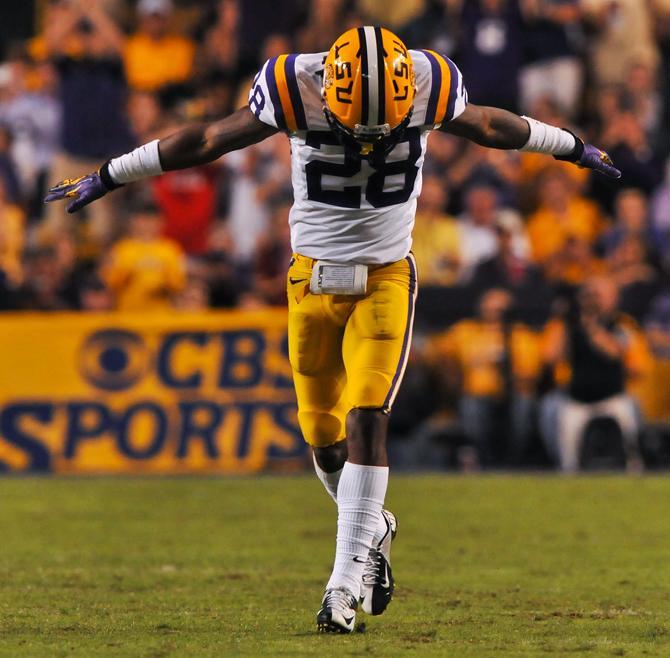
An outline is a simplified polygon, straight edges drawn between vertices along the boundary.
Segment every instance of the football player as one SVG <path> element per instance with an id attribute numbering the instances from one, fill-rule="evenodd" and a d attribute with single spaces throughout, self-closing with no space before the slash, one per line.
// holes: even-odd
<path id="1" fill-rule="evenodd" d="M 348 30 L 337 39 L 328 53 L 280 55 L 266 62 L 253 81 L 247 105 L 221 121 L 185 127 L 171 136 L 105 162 L 97 172 L 55 185 L 45 200 L 69 199 L 68 211 L 73 213 L 118 187 L 149 176 L 211 162 L 226 153 L 256 143 L 281 130 L 291 143 L 294 203 L 289 217 L 293 255 L 287 275 L 289 352 L 297 397 L 299 425 L 313 452 L 316 473 L 338 506 L 337 538 L 334 565 L 317 618 L 317 629 L 326 632 L 352 632 L 359 604 L 367 614 L 383 613 L 394 592 L 389 549 L 397 528 L 394 515 L 383 508 L 388 479 L 386 439 L 389 414 L 402 379 L 410 347 L 418 276 L 410 250 L 417 198 L 421 190 L 421 175 L 428 139 L 432 130 L 443 130 L 488 147 L 544 153 L 615 178 L 620 176 L 607 154 L 566 130 L 499 109 L 469 104 L 464 79 L 453 61 L 432 50 L 408 50 L 400 39 L 385 28 L 366 26 Z"/>

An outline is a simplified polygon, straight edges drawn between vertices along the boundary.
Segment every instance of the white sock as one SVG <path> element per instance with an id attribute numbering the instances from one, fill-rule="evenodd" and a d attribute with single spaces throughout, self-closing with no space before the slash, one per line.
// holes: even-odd
<path id="1" fill-rule="evenodd" d="M 317 476 L 324 486 L 327 492 L 337 504 L 337 491 L 339 482 L 343 469 L 340 469 L 334 472 L 329 473 L 321 469 L 313 453 L 314 466 Z M 386 534 L 388 529 L 387 524 L 382 515 L 380 515 L 373 539 L 373 544 L 379 543 Z"/>
<path id="2" fill-rule="evenodd" d="M 342 469 L 337 493 L 338 515 L 338 527 L 335 565 L 326 589 L 343 587 L 351 591 L 355 598 L 359 599 L 363 568 L 379 524 L 388 482 L 389 467 L 357 465 L 347 461 Z"/>
<path id="3" fill-rule="evenodd" d="M 317 462 L 315 455 L 313 454 L 314 465 L 317 476 L 324 486 L 326 490 L 337 504 L 337 491 L 340 478 L 343 469 L 340 469 L 334 472 L 329 473 L 321 469 Z"/>

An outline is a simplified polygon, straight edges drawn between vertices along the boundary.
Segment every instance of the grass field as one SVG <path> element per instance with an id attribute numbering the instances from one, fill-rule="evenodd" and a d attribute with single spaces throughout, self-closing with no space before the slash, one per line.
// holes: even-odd
<path id="1" fill-rule="evenodd" d="M 348 636 L 316 636 L 313 619 L 330 569 L 334 539 L 335 507 L 314 478 L 202 479 L 0 479 L 0 656 L 455 656 L 670 656 L 670 478 L 444 477 L 393 477 L 388 502 L 400 519 L 400 531 L 392 554 L 398 594 L 384 616 L 365 619 L 366 631 Z"/>

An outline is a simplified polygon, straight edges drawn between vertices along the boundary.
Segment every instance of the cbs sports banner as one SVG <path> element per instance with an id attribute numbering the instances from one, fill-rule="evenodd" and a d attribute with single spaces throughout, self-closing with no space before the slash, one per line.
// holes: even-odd
<path id="1" fill-rule="evenodd" d="M 7 472 L 38 471 L 60 473 L 246 473 L 268 468 L 284 468 L 299 465 L 306 451 L 297 423 L 295 401 L 287 354 L 286 313 L 281 310 L 255 312 L 147 315 L 137 314 L 31 314 L 3 315 L 0 327 L 0 470 Z"/>

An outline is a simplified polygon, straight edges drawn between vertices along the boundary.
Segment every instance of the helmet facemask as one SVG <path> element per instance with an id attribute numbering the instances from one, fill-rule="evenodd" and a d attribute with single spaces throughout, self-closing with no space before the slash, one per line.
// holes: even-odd
<path id="1" fill-rule="evenodd" d="M 405 118 L 396 126 L 392 128 L 387 124 L 371 128 L 357 124 L 354 130 L 347 127 L 324 105 L 323 109 L 328 125 L 339 141 L 349 152 L 362 159 L 366 159 L 372 163 L 382 162 L 402 139 L 412 117 L 413 107 L 409 111 Z"/>

